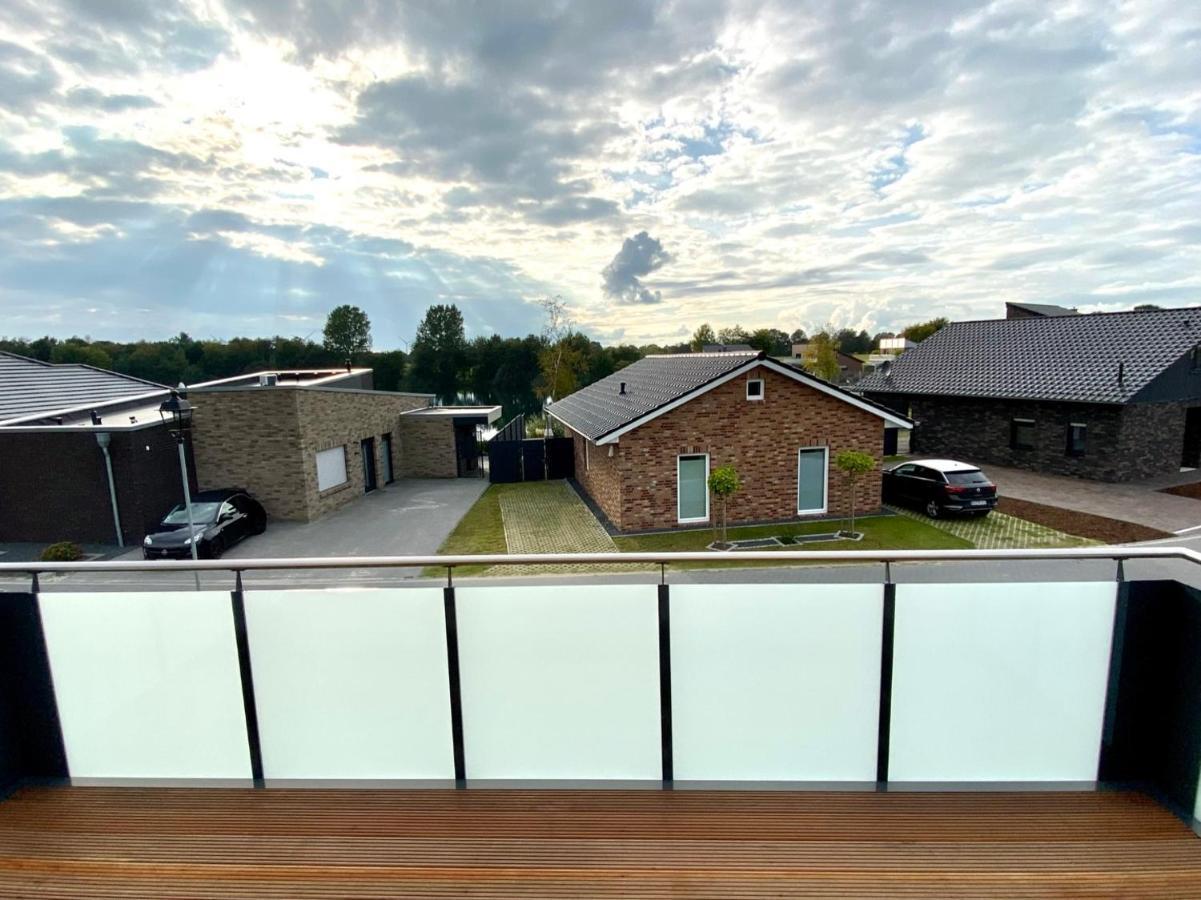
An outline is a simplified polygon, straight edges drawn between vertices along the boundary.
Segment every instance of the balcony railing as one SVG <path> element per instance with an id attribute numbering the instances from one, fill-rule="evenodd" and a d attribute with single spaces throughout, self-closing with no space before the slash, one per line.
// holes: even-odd
<path id="1" fill-rule="evenodd" d="M 1199 567 L 1201 554 L 1175 546 L 1032 550 L 740 552 L 739 561 L 875 563 L 877 580 L 844 584 L 810 569 L 805 580 L 680 583 L 670 577 L 679 563 L 714 561 L 710 553 L 593 554 L 0 564 L 0 575 L 178 572 L 230 572 L 233 590 L 92 591 L 65 583 L 0 595 L 5 780 L 27 777 L 207 781 L 590 782 L 789 784 L 901 789 L 937 786 L 1092 788 L 1103 782 L 1142 782 L 1184 815 L 1196 811 L 1201 749 L 1201 595 L 1173 578 L 1127 579 L 1134 561 Z M 242 576 L 278 570 L 393 568 L 444 566 L 448 580 L 399 589 L 245 587 Z M 618 583 L 604 574 L 571 585 L 455 581 L 459 566 L 653 564 L 656 583 Z M 940 582 L 931 581 L 930 563 L 1011 562 L 1001 580 L 957 566 Z M 1101 580 L 1062 580 L 1070 560 L 1101 565 Z M 900 565 L 927 578 L 896 578 Z"/>

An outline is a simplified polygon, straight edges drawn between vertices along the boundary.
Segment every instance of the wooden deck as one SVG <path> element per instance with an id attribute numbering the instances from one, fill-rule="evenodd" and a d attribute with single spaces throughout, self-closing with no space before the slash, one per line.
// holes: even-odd
<path id="1" fill-rule="evenodd" d="M 831 897 L 864 898 L 1201 897 L 1201 840 L 1169 813 L 1138 793 L 846 793 L 711 791 L 216 789 L 24 788 L 0 805 L 0 897 L 103 898 L 631 897 Z"/>

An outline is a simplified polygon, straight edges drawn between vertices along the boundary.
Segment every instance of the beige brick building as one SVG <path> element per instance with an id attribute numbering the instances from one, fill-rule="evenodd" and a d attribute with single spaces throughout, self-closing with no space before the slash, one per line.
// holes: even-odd
<path id="1" fill-rule="evenodd" d="M 625 532 L 712 525 L 718 512 L 705 483 L 713 468 L 732 464 L 741 476 L 742 488 L 729 503 L 729 521 L 747 523 L 844 516 L 850 512 L 850 488 L 832 464 L 836 453 L 852 448 L 882 460 L 885 427 L 910 428 L 908 419 L 760 354 L 727 352 L 648 357 L 556 403 L 550 413 L 568 428 L 574 440 L 576 479 L 615 528 Z M 860 513 L 880 508 L 880 479 L 867 477 L 858 483 L 855 507 Z"/>
<path id="2" fill-rule="evenodd" d="M 190 387 L 188 396 L 195 408 L 192 438 L 197 478 L 201 490 L 235 486 L 247 489 L 275 519 L 312 521 L 398 478 L 450 478 L 479 472 L 464 472 L 464 433 L 499 416 L 499 408 L 467 407 L 432 407 L 433 395 L 370 390 L 370 370 L 355 370 L 350 373 L 306 379 L 275 378 L 275 372 Z"/>

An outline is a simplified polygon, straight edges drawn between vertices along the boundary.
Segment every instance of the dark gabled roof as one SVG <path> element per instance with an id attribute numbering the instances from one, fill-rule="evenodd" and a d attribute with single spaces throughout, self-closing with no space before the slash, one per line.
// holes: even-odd
<path id="1" fill-rule="evenodd" d="M 550 408 L 554 416 L 585 437 L 595 440 L 624 425 L 762 356 L 754 351 L 744 352 L 721 352 L 647 356 L 592 384 L 554 403 Z M 621 383 L 625 383 L 625 394 L 621 393 Z"/>
<path id="2" fill-rule="evenodd" d="M 1050 304 L 1027 303 L 1007 301 L 1005 306 L 1014 307 L 1032 313 L 1037 316 L 1050 317 L 1080 315 L 1076 309 Z"/>
<path id="3" fill-rule="evenodd" d="M 737 370 L 759 364 L 786 375 L 904 427 L 910 427 L 909 420 L 881 406 L 792 367 L 766 357 L 763 352 L 740 352 L 694 353 L 648 356 L 552 404 L 548 410 L 556 419 L 590 440 L 598 441 L 635 425 L 691 398 L 689 394 L 701 392 L 727 376 L 735 377 Z"/>
<path id="4" fill-rule="evenodd" d="M 1201 307 L 1165 310 L 963 322 L 949 324 L 886 367 L 878 368 L 855 384 L 855 391 L 1102 403 L 1126 403 L 1165 370 L 1201 342 Z"/>
<path id="5" fill-rule="evenodd" d="M 162 385 L 81 364 L 51 364 L 0 351 L 0 423 L 18 421 L 77 407 L 102 404 L 168 389 Z"/>

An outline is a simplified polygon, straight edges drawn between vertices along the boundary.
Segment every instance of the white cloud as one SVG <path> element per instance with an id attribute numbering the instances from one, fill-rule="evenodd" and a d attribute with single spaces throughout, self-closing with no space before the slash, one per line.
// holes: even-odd
<path id="1" fill-rule="evenodd" d="M 156 327 L 187 326 L 187 300 L 198 293 L 227 304 L 212 321 L 221 332 L 291 327 L 352 296 L 406 339 L 427 302 L 459 301 L 477 333 L 531 331 L 538 314 L 526 301 L 544 292 L 562 293 L 576 306 L 578 321 L 604 340 L 667 341 L 700 321 L 791 328 L 831 323 L 874 330 L 936 315 L 994 317 L 1010 299 L 1102 306 L 1201 302 L 1195 273 L 1201 269 L 1201 9 L 1164 0 L 1050 7 L 1035 0 L 967 4 L 713 1 L 648 3 L 367 5 L 358 11 L 256 0 L 111 5 L 13 0 L 0 13 L 0 294 L 8 323 L 29 334 L 90 326 L 94 309 L 156 309 Z M 671 264 L 632 274 L 649 303 L 624 304 L 598 277 L 626 238 L 646 232 L 670 252 Z M 146 317 L 106 315 L 93 331 L 113 337 Z"/>

